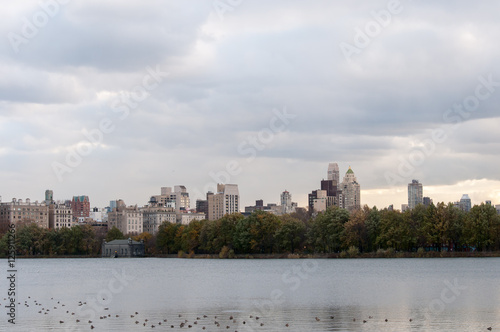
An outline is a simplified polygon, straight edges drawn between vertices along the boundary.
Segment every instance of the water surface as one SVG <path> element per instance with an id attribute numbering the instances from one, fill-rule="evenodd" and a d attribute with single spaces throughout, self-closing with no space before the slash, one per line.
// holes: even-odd
<path id="1" fill-rule="evenodd" d="M 15 326 L 7 323 L 6 307 L 7 284 L 0 299 L 3 311 L 0 330 L 17 331 L 89 331 L 93 325 L 95 331 L 141 331 L 155 329 L 163 330 L 218 331 L 486 331 L 489 326 L 500 331 L 500 258 L 404 259 L 347 259 L 267 260 L 168 259 L 154 258 L 117 259 L 103 258 L 99 259 L 23 259 L 17 261 L 17 309 Z"/>

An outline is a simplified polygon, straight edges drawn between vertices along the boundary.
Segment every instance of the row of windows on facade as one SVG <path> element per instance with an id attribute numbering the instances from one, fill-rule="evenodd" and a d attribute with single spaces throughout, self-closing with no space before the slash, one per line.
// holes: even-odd
<path id="1" fill-rule="evenodd" d="M 20 216 L 18 216 L 17 219 L 24 219 L 28 220 L 32 219 L 36 219 L 38 218 L 32 217 L 32 218 Z M 16 216 L 11 217 L 14 219 L 16 219 Z M 44 217 L 43 219 L 45 219 Z"/>
<path id="2" fill-rule="evenodd" d="M 17 214 L 18 215 L 33 215 L 38 213 L 36 212 L 26 212 L 22 211 L 24 212 L 12 212 L 13 215 Z M 9 212 L 4 212 L 6 213 L 1 212 L 0 215 L 10 216 L 11 213 Z M 40 216 L 47 215 L 47 213 L 40 212 Z"/>
<path id="3" fill-rule="evenodd" d="M 39 209 L 35 208 L 15 208 L 7 210 L 10 212 L 11 211 L 39 211 Z"/>

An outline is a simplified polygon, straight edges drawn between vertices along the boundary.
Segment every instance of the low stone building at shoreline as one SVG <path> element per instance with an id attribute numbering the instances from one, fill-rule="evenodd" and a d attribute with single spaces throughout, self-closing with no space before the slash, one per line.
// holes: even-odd
<path id="1" fill-rule="evenodd" d="M 118 240 L 114 240 L 109 242 L 103 241 L 102 248 L 102 257 L 143 257 L 145 254 L 145 246 L 143 241 L 139 242 L 138 241 L 134 241 L 130 238 L 128 239 Z"/>

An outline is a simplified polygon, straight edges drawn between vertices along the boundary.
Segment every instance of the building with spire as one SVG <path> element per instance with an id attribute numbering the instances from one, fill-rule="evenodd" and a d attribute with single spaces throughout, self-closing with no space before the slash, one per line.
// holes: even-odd
<path id="1" fill-rule="evenodd" d="M 345 175 L 343 180 L 341 184 L 343 203 L 343 207 L 349 211 L 353 211 L 361 208 L 360 197 L 360 186 L 354 173 L 350 166 Z"/>

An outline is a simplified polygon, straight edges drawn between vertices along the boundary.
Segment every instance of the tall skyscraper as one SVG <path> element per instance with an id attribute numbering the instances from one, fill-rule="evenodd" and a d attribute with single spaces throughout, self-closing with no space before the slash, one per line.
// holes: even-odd
<path id="1" fill-rule="evenodd" d="M 412 180 L 412 182 L 408 184 L 408 207 L 410 210 L 414 208 L 419 204 L 423 204 L 423 188 L 421 182 L 420 184 L 418 180 Z"/>
<path id="2" fill-rule="evenodd" d="M 343 197 L 343 204 L 344 208 L 350 211 L 356 210 L 361 208 L 360 197 L 360 186 L 355 175 L 350 166 L 344 177 L 343 181 L 341 185 Z"/>
<path id="3" fill-rule="evenodd" d="M 240 202 L 238 186 L 235 184 L 217 184 L 217 193 L 207 193 L 208 209 L 208 220 L 216 220 L 222 218 L 224 215 L 234 213 L 240 212 L 239 203 Z"/>
<path id="4" fill-rule="evenodd" d="M 335 186 L 337 186 L 338 187 L 340 183 L 339 168 L 338 164 L 336 163 L 329 163 L 328 167 L 327 176 L 327 180 L 334 180 L 335 182 Z"/>

